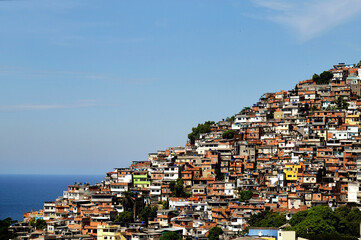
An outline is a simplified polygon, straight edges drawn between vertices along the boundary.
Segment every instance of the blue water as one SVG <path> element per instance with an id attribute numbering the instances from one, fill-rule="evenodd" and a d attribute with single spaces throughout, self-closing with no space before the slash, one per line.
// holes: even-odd
<path id="1" fill-rule="evenodd" d="M 74 184 L 74 182 L 88 182 L 91 184 L 102 182 L 104 175 L 0 175 L 0 220 L 9 217 L 16 220 L 23 220 L 23 214 L 31 210 L 38 210 L 42 208 L 44 201 L 54 201 L 58 196 L 62 196 L 64 191 L 66 191 L 68 185 Z"/>

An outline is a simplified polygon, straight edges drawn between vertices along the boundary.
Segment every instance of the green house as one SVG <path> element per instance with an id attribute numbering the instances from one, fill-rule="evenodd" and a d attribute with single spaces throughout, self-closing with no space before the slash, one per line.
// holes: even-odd
<path id="1" fill-rule="evenodd" d="M 151 181 L 150 180 L 148 176 L 147 172 L 134 172 L 133 175 L 133 183 L 134 187 L 145 188 L 150 188 Z"/>

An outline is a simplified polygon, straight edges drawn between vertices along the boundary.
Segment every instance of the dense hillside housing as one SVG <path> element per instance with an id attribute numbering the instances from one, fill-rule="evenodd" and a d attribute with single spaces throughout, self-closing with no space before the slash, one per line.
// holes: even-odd
<path id="1" fill-rule="evenodd" d="M 148 154 L 148 160 L 133 162 L 129 168 L 117 168 L 106 174 L 103 182 L 94 185 L 80 184 L 70 185 L 63 195 L 54 201 L 44 203 L 44 209 L 24 214 L 24 222 L 11 227 L 19 239 L 32 239 L 36 236 L 45 239 L 146 239 L 159 239 L 165 231 L 177 232 L 188 239 L 206 239 L 208 230 L 215 226 L 221 227 L 228 239 L 236 238 L 238 233 L 247 227 L 247 219 L 253 214 L 263 210 L 272 210 L 285 213 L 288 219 L 297 212 L 315 206 L 327 204 L 331 207 L 346 205 L 361 206 L 361 139 L 360 135 L 361 89 L 361 68 L 354 65 L 337 64 L 330 71 L 332 78 L 321 84 L 313 79 L 301 81 L 291 90 L 265 94 L 252 106 L 243 110 L 232 119 L 214 123 L 208 132 L 200 134 L 193 144 L 188 143 L 183 147 L 173 147 Z M 115 221 L 118 214 L 129 210 L 125 204 L 126 195 L 130 197 L 132 204 L 131 212 L 134 220 L 126 223 Z M 47 229 L 34 231 L 27 224 L 33 217 L 47 221 Z M 142 210 L 149 206 L 158 208 L 155 216 L 141 220 Z M 238 194 L 248 190 L 252 191 L 251 199 L 241 200 Z M 225 131 L 232 131 L 232 138 L 223 139 Z M 178 181 L 184 188 L 179 188 Z"/>

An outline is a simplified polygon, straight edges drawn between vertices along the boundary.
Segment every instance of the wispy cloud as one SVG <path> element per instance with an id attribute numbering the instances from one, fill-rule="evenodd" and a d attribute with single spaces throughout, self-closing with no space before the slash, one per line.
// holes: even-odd
<path id="1" fill-rule="evenodd" d="M 361 12 L 361 1 L 357 0 L 306 0 L 302 1 L 296 0 L 251 0 L 256 6 L 268 9 L 270 11 L 266 13 L 265 18 L 272 21 L 285 26 L 295 33 L 301 41 L 306 41 L 321 35 L 331 29 L 344 23 Z"/>
<path id="2" fill-rule="evenodd" d="M 274 10 L 284 11 L 289 10 L 294 7 L 291 1 L 277 0 L 253 0 L 254 3 L 259 6 Z"/>
<path id="3" fill-rule="evenodd" d="M 105 106 L 107 105 L 97 103 L 95 100 L 84 100 L 82 101 L 81 101 L 69 104 L 30 104 L 12 105 L 0 106 L 0 111 L 32 111 L 37 110 L 35 111 L 44 110 L 67 109 L 85 108 L 92 107 L 101 106 Z"/>

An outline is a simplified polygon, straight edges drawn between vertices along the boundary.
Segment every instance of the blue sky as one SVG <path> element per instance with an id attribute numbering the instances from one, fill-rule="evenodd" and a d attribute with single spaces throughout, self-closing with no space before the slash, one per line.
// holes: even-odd
<path id="1" fill-rule="evenodd" d="M 312 0 L 298 1 L 294 0 L 190 1 L 115 1 L 86 0 L 71 1 L 65 0 L 53 1 L 0 1 L 0 82 L 0 112 L 1 120 L 0 149 L 1 173 L 29 174 L 102 174 L 116 167 L 127 167 L 132 160 L 147 160 L 147 153 L 173 146 L 183 146 L 192 127 L 207 120 L 217 121 L 239 112 L 243 107 L 253 105 L 263 93 L 291 89 L 298 82 L 330 68 L 338 62 L 357 63 L 361 58 L 361 36 L 360 32 L 361 2 L 357 0 Z"/>

